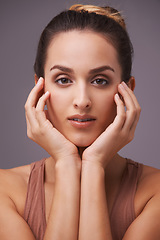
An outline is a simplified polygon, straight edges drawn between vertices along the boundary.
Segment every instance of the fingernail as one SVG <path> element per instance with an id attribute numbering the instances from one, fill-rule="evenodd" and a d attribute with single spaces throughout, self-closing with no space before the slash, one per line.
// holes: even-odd
<path id="1" fill-rule="evenodd" d="M 117 92 L 115 95 L 115 96 L 118 101 L 120 98 Z"/>
<path id="2" fill-rule="evenodd" d="M 44 93 L 46 94 L 44 95 L 49 95 L 49 91 L 48 91 Z"/>
<path id="3" fill-rule="evenodd" d="M 126 83 L 123 81 L 122 84 L 126 89 L 128 87 Z"/>
<path id="4" fill-rule="evenodd" d="M 37 84 L 41 84 L 43 79 L 44 78 L 40 77 L 37 83 Z"/>
<path id="5" fill-rule="evenodd" d="M 122 83 L 118 86 L 123 90 L 124 90 L 124 87 Z"/>

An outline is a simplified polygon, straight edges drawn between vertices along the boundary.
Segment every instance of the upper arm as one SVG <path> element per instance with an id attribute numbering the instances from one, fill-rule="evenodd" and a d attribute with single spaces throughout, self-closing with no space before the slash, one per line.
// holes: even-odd
<path id="1" fill-rule="evenodd" d="M 123 240 L 159 240 L 160 238 L 160 194 L 157 194 L 150 199 L 141 213 L 133 222 L 128 229 L 124 236 Z"/>
<path id="2" fill-rule="evenodd" d="M 25 220 L 19 215 L 16 209 L 16 207 L 12 200 L 7 195 L 0 193 L 0 239 L 7 240 L 11 240 L 9 239 L 16 240 L 35 240 L 34 236 Z"/>

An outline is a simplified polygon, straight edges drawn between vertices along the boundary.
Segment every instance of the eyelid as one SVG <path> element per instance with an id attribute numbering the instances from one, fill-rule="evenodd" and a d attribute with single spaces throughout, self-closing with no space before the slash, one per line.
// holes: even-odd
<path id="1" fill-rule="evenodd" d="M 104 74 L 100 73 L 102 74 L 98 74 L 93 77 L 96 78 L 98 77 L 99 78 L 105 77 L 104 78 L 110 79 L 109 75 L 108 74 Z"/>
<path id="2" fill-rule="evenodd" d="M 110 80 L 111 82 L 111 79 L 108 75 L 104 74 L 98 74 L 92 78 L 94 80 L 99 79 L 103 79 L 109 82 Z"/>
<path id="3" fill-rule="evenodd" d="M 103 78 L 97 78 L 92 81 L 91 82 L 92 84 L 99 85 L 99 86 L 102 85 L 101 86 L 106 85 L 110 84 L 109 83 L 109 81 Z M 98 79 L 100 79 L 103 83 L 104 84 L 97 84 L 93 83 Z"/>
<path id="4" fill-rule="evenodd" d="M 56 83 L 62 86 L 63 85 L 68 85 L 72 83 L 73 81 L 66 77 L 63 77 L 56 79 L 55 82 Z M 62 79 L 66 79 L 70 81 L 67 83 L 59 83 L 60 79 L 61 81 Z"/>

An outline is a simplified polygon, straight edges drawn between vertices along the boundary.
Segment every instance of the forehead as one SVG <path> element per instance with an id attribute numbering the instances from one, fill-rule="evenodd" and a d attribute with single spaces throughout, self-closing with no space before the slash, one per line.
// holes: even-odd
<path id="1" fill-rule="evenodd" d="M 59 33 L 53 38 L 48 48 L 47 54 L 46 65 L 51 65 L 54 63 L 61 63 L 63 62 L 73 66 L 73 65 L 78 66 L 84 65 L 86 66 L 92 65 L 97 66 L 101 64 L 107 64 L 111 65 L 115 68 L 120 68 L 119 64 L 116 50 L 113 46 L 105 37 L 98 33 L 92 32 L 94 31 L 84 30 L 80 31 L 76 30 L 71 30 L 73 31 Z"/>

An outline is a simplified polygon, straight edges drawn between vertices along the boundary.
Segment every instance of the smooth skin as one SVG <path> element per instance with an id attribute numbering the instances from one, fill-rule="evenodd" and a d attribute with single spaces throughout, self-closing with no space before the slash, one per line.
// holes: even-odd
<path id="1" fill-rule="evenodd" d="M 25 105 L 28 137 L 37 143 L 51 155 L 45 162 L 45 192 L 47 228 L 43 239 L 66 240 L 113 240 L 110 228 L 109 217 L 120 181 L 127 161 L 116 153 L 133 139 L 141 110 L 138 102 L 133 92 L 136 83 L 132 76 L 127 85 L 121 81 L 121 70 L 114 47 L 100 35 L 92 32 L 85 32 L 72 31 L 68 33 L 62 33 L 55 38 L 49 47 L 45 67 L 45 77 L 38 80 L 35 76 L 36 84 L 30 93 Z M 27 191 L 27 185 L 30 172 L 30 165 L 0 171 L 0 239 L 7 240 L 13 239 L 36 240 L 23 217 L 24 209 Z M 160 240 L 160 175 L 159 170 L 145 165 L 138 185 L 134 201 L 136 218 L 125 233 L 124 240 Z M 80 131 L 69 124 L 68 117 L 74 114 L 90 114 L 96 118 L 95 124 L 88 129 Z M 89 70 L 104 65 L 109 65 L 115 71 L 107 70 L 89 76 Z M 74 73 L 67 73 L 61 70 L 50 70 L 55 64 L 66 65 L 74 70 Z M 44 107 L 47 102 L 48 111 L 44 111 Z"/>

